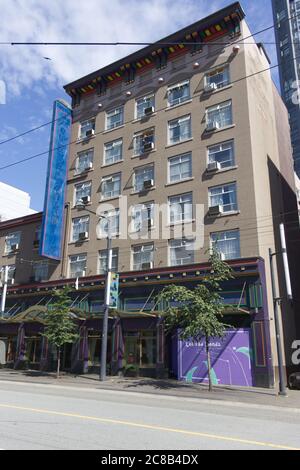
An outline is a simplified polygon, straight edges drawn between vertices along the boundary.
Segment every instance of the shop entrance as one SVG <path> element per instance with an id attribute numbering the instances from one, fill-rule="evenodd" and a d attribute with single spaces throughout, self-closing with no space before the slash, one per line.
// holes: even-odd
<path id="1" fill-rule="evenodd" d="M 156 368 L 157 356 L 157 335 L 156 330 L 146 330 L 148 331 L 130 332 L 130 331 L 125 333 L 125 351 L 124 358 L 127 366 L 134 366 L 138 369 L 152 369 Z"/>

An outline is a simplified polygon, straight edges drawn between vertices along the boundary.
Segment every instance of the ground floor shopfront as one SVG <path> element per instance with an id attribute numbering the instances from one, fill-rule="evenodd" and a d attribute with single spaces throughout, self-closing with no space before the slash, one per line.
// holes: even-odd
<path id="1" fill-rule="evenodd" d="M 143 274 L 129 273 L 121 277 L 119 308 L 110 312 L 107 359 L 107 373 L 111 375 L 154 377 L 172 377 L 182 381 L 207 382 L 207 366 L 204 341 L 182 341 L 178 332 L 166 332 L 163 319 L 163 311 L 165 306 L 157 303 L 157 293 L 166 285 L 177 282 L 193 289 L 207 270 L 207 266 L 191 266 L 170 271 L 161 269 L 158 273 Z M 210 338 L 210 346 L 212 354 L 213 377 L 215 384 L 265 387 L 274 387 L 274 373 L 269 311 L 266 296 L 264 265 L 263 260 L 243 260 L 232 264 L 235 276 L 223 286 L 222 296 L 224 303 L 224 320 L 229 326 L 224 339 Z M 35 290 L 33 286 L 27 291 L 23 288 L 23 298 L 17 290 L 11 291 L 9 315 L 0 322 L 0 363 L 3 367 L 28 368 L 46 371 L 56 369 L 56 353 L 43 336 L 42 312 L 51 299 L 51 290 L 48 284 L 47 291 L 41 292 L 40 286 Z M 79 291 L 74 293 L 74 301 L 72 307 L 77 316 L 78 339 L 73 345 L 66 345 L 62 353 L 62 368 L 73 373 L 82 374 L 99 372 L 100 366 L 104 286 L 103 279 L 93 279 L 82 281 Z"/>

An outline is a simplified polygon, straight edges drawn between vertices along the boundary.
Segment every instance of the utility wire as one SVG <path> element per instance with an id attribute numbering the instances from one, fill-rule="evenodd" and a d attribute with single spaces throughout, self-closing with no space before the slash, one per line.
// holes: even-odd
<path id="1" fill-rule="evenodd" d="M 46 151 L 15 162 L 0 167 L 0 170 L 4 170 L 15 166 L 20 164 L 37 158 L 49 154 L 49 150 Z M 280 66 L 277 64 L 267 68 L 249 75 L 230 82 L 231 85 L 253 77 L 258 75 L 269 71 Z M 66 147 L 69 147 L 74 144 L 78 143 L 78 139 L 74 141 L 69 143 L 64 146 L 62 146 L 51 149 L 52 151 L 59 150 Z M 99 132 L 95 133 L 94 136 L 106 134 L 106 130 Z M 156 110 L 156 112 L 160 112 L 170 108 L 167 106 L 159 110 Z M 136 118 L 124 123 L 124 125 L 134 122 Z M 300 59 L 300 56 L 290 59 L 293 61 Z M 198 91 L 197 96 L 203 92 L 204 89 Z M 16 139 L 19 136 L 15 136 Z M 195 94 L 194 98 L 196 97 Z"/>
<path id="2" fill-rule="evenodd" d="M 70 45 L 106 45 L 144 45 L 148 46 L 153 45 L 161 45 L 164 43 L 30 43 L 4 42 L 0 42 L 0 45 L 19 45 L 48 44 L 48 45 L 52 44 L 63 45 L 63 44 Z M 224 47 L 229 47 L 235 44 L 246 44 L 245 41 L 250 38 L 256 36 L 274 28 L 276 28 L 274 24 L 261 30 L 251 34 L 245 38 L 239 40 L 234 42 L 227 42 L 227 43 L 219 41 L 218 42 L 196 43 L 193 42 L 192 44 L 205 45 L 222 45 L 222 50 Z M 11 138 L 0 142 L 0 145 L 6 143 L 10 142 L 18 138 L 40 129 L 45 126 L 49 125 L 56 121 L 51 121 L 29 130 L 21 134 L 15 136 Z M 300 16 L 300 13 L 281 21 L 283 23 L 299 16 Z M 247 44 L 258 45 L 255 42 L 247 43 Z M 266 44 L 278 44 L 273 42 L 263 43 Z M 183 44 L 191 45 L 191 41 L 187 43 L 180 43 Z M 173 44 L 169 43 L 169 45 L 177 45 L 179 42 Z M 278 65 L 273 67 L 278 67 Z"/>

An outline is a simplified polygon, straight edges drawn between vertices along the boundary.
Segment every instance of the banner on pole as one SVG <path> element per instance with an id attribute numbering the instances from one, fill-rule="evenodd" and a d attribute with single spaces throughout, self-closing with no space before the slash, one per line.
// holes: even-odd
<path id="1" fill-rule="evenodd" d="M 111 273 L 111 279 L 110 294 L 110 298 L 109 305 L 111 309 L 117 309 L 118 307 L 119 287 L 119 274 L 113 273 Z"/>

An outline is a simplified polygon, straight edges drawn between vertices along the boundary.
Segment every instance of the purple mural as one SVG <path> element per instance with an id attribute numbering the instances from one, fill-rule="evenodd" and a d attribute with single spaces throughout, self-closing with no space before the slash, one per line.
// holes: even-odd
<path id="1" fill-rule="evenodd" d="M 214 385 L 254 386 L 252 369 L 253 365 L 253 353 L 250 329 L 238 329 L 234 330 L 227 330 L 226 335 L 221 339 L 211 339 L 210 345 L 212 368 L 212 377 Z M 205 338 L 200 341 L 183 341 L 178 338 L 178 379 L 189 382 L 208 383 L 208 373 L 205 342 Z"/>

